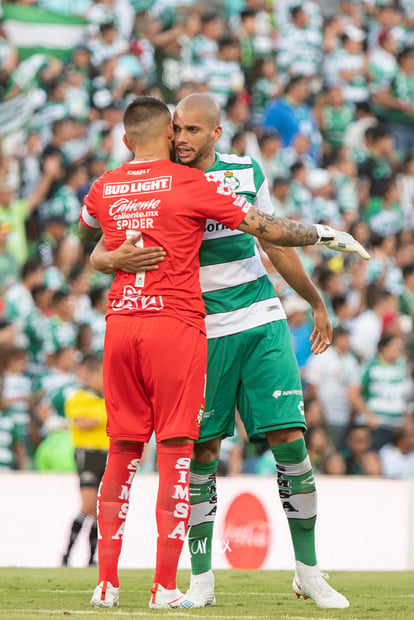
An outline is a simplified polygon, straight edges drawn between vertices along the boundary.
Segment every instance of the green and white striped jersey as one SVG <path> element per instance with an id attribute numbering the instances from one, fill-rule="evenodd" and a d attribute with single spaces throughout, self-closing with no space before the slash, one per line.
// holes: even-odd
<path id="1" fill-rule="evenodd" d="M 14 445 L 18 442 L 23 442 L 24 438 L 18 425 L 13 416 L 2 411 L 0 414 L 0 471 L 14 469 L 15 463 L 15 458 Z"/>
<path id="2" fill-rule="evenodd" d="M 362 375 L 361 381 L 362 391 L 362 395 L 367 405 L 371 411 L 375 412 L 378 417 L 380 425 L 393 428 L 403 425 L 404 415 L 407 409 L 407 401 L 412 387 L 408 372 L 407 363 L 405 358 L 401 358 L 392 363 L 384 363 L 378 356 L 365 364 L 361 369 Z"/>
<path id="3" fill-rule="evenodd" d="M 263 265 L 253 236 L 237 230 L 231 230 L 214 220 L 207 220 L 203 242 L 200 249 L 200 280 L 206 311 L 207 338 L 215 338 L 233 334 L 286 317 L 280 301 L 277 297 Z M 264 175 L 258 163 L 253 158 L 217 153 L 215 163 L 205 171 L 207 176 L 221 182 L 238 194 L 242 194 L 253 206 L 268 214 L 273 214 L 273 209 Z"/>

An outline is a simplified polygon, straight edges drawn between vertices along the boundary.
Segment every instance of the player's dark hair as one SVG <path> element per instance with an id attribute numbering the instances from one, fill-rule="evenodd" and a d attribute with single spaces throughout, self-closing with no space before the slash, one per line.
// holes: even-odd
<path id="1" fill-rule="evenodd" d="M 142 126 L 153 123 L 155 119 L 164 116 L 170 118 L 171 116 L 170 112 L 167 106 L 163 101 L 151 96 L 138 96 L 130 103 L 125 110 L 123 118 L 124 125 L 127 126 L 141 125 Z"/>

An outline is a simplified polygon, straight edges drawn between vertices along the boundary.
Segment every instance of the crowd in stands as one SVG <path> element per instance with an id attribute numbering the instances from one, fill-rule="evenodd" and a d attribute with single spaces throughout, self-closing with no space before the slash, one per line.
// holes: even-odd
<path id="1" fill-rule="evenodd" d="M 414 334 L 414 0 L 354 0 L 322 2 L 315 0 L 171 0 L 3 0 L 0 4 L 0 332 L 0 469 L 75 470 L 64 400 L 77 387 L 79 363 L 84 355 L 102 356 L 107 292 L 112 277 L 92 271 L 89 261 L 90 248 L 77 238 L 79 211 L 90 184 L 106 170 L 122 164 L 131 156 L 121 141 L 124 106 L 137 94 L 152 94 L 172 106 L 190 92 L 209 92 L 221 106 L 223 133 L 217 150 L 255 157 L 265 172 L 276 214 L 308 222 L 321 222 L 350 232 L 371 252 L 367 263 L 352 255 L 339 255 L 317 245 L 299 250 L 304 266 L 323 294 L 334 330 L 332 347 L 319 357 L 310 353 L 312 318 L 307 304 L 293 293 L 267 260 L 263 259 L 286 312 L 303 381 L 308 449 L 315 470 L 320 474 L 414 478 L 413 372 Z M 223 442 L 220 473 L 273 474 L 274 462 L 265 447 L 248 444 L 240 427 L 236 437 Z M 30 50 L 22 44 L 18 33 L 31 22 L 32 33 L 59 21 L 62 27 L 76 26 L 77 38 L 70 47 L 65 37 L 52 48 L 46 35 Z M 143 468 L 154 468 L 151 445 Z"/>

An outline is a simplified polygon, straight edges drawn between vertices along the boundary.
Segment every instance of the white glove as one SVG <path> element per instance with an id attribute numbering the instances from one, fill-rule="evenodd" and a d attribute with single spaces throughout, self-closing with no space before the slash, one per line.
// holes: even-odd
<path id="1" fill-rule="evenodd" d="M 342 231 L 338 231 L 328 226 L 321 224 L 314 224 L 318 234 L 318 240 L 315 244 L 321 244 L 326 246 L 330 249 L 336 251 L 349 253 L 350 252 L 356 252 L 363 260 L 367 260 L 371 257 L 361 244 L 350 234 Z"/>

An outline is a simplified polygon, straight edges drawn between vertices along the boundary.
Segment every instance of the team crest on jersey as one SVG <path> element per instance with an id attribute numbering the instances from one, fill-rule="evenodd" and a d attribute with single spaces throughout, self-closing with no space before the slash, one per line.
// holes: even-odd
<path id="1" fill-rule="evenodd" d="M 200 406 L 200 408 L 197 414 L 196 422 L 198 426 L 200 426 L 204 416 L 204 409 L 205 407 L 203 403 Z"/>
<path id="2" fill-rule="evenodd" d="M 224 174 L 224 185 L 228 186 L 229 187 L 234 191 L 236 191 L 240 186 L 240 182 L 234 175 L 232 171 L 225 171 Z"/>

